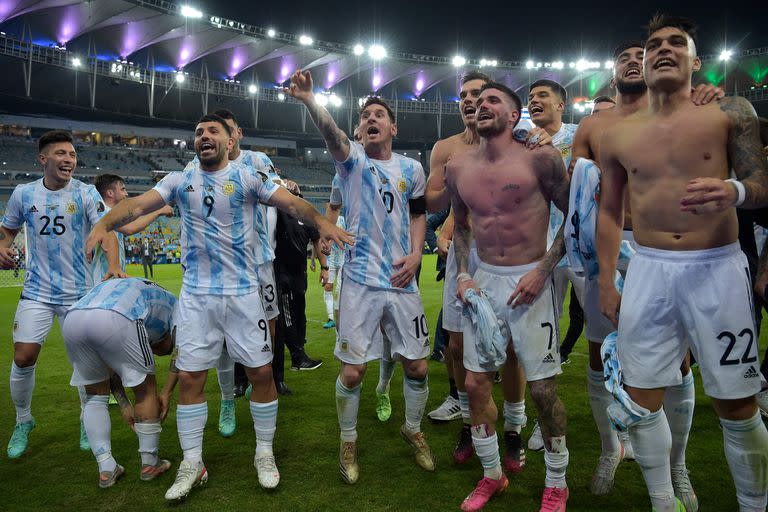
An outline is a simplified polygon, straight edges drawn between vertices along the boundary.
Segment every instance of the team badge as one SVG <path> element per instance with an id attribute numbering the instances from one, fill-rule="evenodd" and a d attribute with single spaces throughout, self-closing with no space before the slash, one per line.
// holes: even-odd
<path id="1" fill-rule="evenodd" d="M 340 350 L 346 352 L 348 349 L 348 343 L 346 340 L 342 340 L 340 343 Z"/>
<path id="2" fill-rule="evenodd" d="M 268 175 L 261 171 L 257 171 L 257 173 L 258 177 L 263 181 L 261 182 L 266 182 L 268 179 Z"/>
<path id="3" fill-rule="evenodd" d="M 561 151 L 561 157 L 565 159 L 566 158 L 568 158 L 571 154 L 571 146 L 566 146 L 562 148 L 561 147 L 560 153 Z"/>
<path id="4" fill-rule="evenodd" d="M 401 177 L 398 181 L 397 186 L 398 191 L 402 193 L 405 193 L 407 189 L 407 183 L 405 179 Z"/>
<path id="5" fill-rule="evenodd" d="M 223 184 L 222 190 L 224 194 L 228 196 L 232 195 L 235 191 L 235 186 L 234 182 L 230 181 L 228 181 Z"/>
<path id="6" fill-rule="evenodd" d="M 101 201 L 99 201 L 97 208 L 97 213 L 102 213 L 104 212 L 106 208 L 105 204 Z"/>
<path id="7" fill-rule="evenodd" d="M 65 212 L 70 215 L 74 215 L 77 211 L 77 207 L 76 203 L 72 202 L 71 202 L 66 205 L 66 207 Z"/>

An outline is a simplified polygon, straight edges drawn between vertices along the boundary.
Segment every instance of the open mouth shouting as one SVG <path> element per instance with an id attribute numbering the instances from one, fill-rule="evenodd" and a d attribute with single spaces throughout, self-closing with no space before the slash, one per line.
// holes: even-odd
<path id="1" fill-rule="evenodd" d="M 640 66 L 632 66 L 627 69 L 624 73 L 623 78 L 632 78 L 630 79 L 638 78 L 642 78 L 642 73 L 639 67 Z"/>
<path id="2" fill-rule="evenodd" d="M 470 105 L 467 105 L 463 110 L 462 112 L 465 118 L 470 119 L 476 118 L 475 117 L 477 111 L 475 107 Z"/>
<path id="3" fill-rule="evenodd" d="M 529 113 L 531 117 L 533 117 L 542 114 L 544 111 L 544 107 L 538 104 L 533 104 L 529 109 Z"/>
<path id="4" fill-rule="evenodd" d="M 216 147 L 214 143 L 209 141 L 202 141 L 199 147 L 201 156 L 206 155 L 210 155 L 216 152 Z"/>
<path id="5" fill-rule="evenodd" d="M 673 68 L 677 67 L 676 62 L 672 59 L 668 57 L 663 57 L 659 59 L 654 63 L 653 69 L 656 70 L 667 68 Z"/>
<path id="6" fill-rule="evenodd" d="M 479 121 L 488 120 L 492 120 L 494 117 L 492 113 L 488 110 L 481 110 L 479 114 L 477 116 L 477 120 Z"/>

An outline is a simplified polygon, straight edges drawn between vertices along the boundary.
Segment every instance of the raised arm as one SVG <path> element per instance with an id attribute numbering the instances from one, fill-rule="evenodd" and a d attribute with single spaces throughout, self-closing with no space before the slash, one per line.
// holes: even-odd
<path id="1" fill-rule="evenodd" d="M 119 228 L 118 231 L 123 234 L 128 236 L 142 232 L 153 222 L 159 217 L 164 215 L 169 217 L 173 216 L 173 208 L 169 205 L 165 205 L 165 206 L 153 212 L 146 215 L 143 215 L 137 219 Z"/>
<path id="2" fill-rule="evenodd" d="M 607 317 L 617 326 L 620 297 L 614 282 L 617 261 L 619 256 L 624 213 L 624 193 L 627 182 L 627 175 L 626 171 L 614 153 L 614 144 L 610 133 L 606 133 L 603 137 L 601 144 L 600 162 L 602 167 L 600 188 L 601 192 L 600 205 L 598 215 L 596 245 L 599 269 L 598 283 L 599 287 L 601 311 Z"/>
<path id="3" fill-rule="evenodd" d="M 324 139 L 328 149 L 335 160 L 341 162 L 346 160 L 349 154 L 350 145 L 348 136 L 338 127 L 327 109 L 317 103 L 312 90 L 313 83 L 310 71 L 297 71 L 291 76 L 289 88 L 284 88 L 285 93 L 303 102 L 309 112 L 310 116 Z"/>

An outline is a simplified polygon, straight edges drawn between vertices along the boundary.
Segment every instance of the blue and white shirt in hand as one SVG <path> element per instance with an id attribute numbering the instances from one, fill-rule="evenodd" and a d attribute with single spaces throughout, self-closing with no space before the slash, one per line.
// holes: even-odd
<path id="1" fill-rule="evenodd" d="M 331 243 L 331 252 L 328 258 L 328 268 L 338 270 L 342 268 L 344 261 L 344 250 L 339 248 L 335 243 Z M 345 219 L 343 215 L 339 215 L 336 226 L 346 231 L 346 223 Z"/>
<path id="2" fill-rule="evenodd" d="M 9 199 L 3 220 L 3 226 L 16 231 L 26 224 L 27 257 L 25 279 L 22 298 L 55 305 L 70 305 L 82 297 L 92 285 L 91 268 L 86 259 L 85 250 L 85 241 L 94 224 L 106 213 L 106 207 L 95 187 L 73 178 L 66 187 L 56 191 L 45 188 L 42 178 L 33 182 L 17 186 Z"/>
<path id="3" fill-rule="evenodd" d="M 102 281 L 104 275 L 107 273 L 109 266 L 106 253 L 99 247 L 96 248 L 91 264 L 91 279 L 92 285 L 96 285 Z M 116 235 L 118 242 L 119 258 L 120 270 L 125 271 L 126 265 L 125 259 L 124 236 L 123 234 L 116 230 L 112 232 Z M 104 213 L 107 213 L 112 209 L 107 206 Z"/>
<path id="4" fill-rule="evenodd" d="M 343 162 L 337 162 L 336 166 L 347 228 L 356 238 L 355 244 L 346 251 L 344 279 L 349 278 L 358 283 L 377 288 L 417 292 L 415 279 L 405 288 L 394 288 L 389 280 L 396 271 L 392 263 L 411 253 L 410 226 L 410 200 L 424 196 L 426 180 L 424 170 L 419 162 L 411 158 L 393 153 L 391 159 L 385 161 L 368 158 L 361 144 L 350 141 L 349 157 Z"/>
<path id="5" fill-rule="evenodd" d="M 81 299 L 72 306 L 69 310 L 90 310 L 97 309 L 113 311 L 132 321 L 142 320 L 151 344 L 161 340 L 171 330 L 173 313 L 177 300 L 173 294 L 151 281 L 139 278 L 127 278 L 125 279 L 112 279 L 99 283 Z"/>
<path id="6" fill-rule="evenodd" d="M 576 130 L 578 128 L 578 124 L 562 123 L 560 130 L 552 136 L 552 144 L 560 153 L 567 170 L 571 161 L 572 148 Z M 564 220 L 564 214 L 552 203 L 550 206 L 550 219 L 547 244 L 548 249 L 551 246 Z M 560 260 L 558 267 L 564 267 L 569 265 L 567 256 Z"/>
<path id="7" fill-rule="evenodd" d="M 251 168 L 231 162 L 222 170 L 211 172 L 201 170 L 198 164 L 188 165 L 184 171 L 170 173 L 154 187 L 166 203 L 175 201 L 180 212 L 183 282 L 184 289 L 193 294 L 226 295 L 244 295 L 257 291 L 259 283 L 256 270 L 255 251 L 256 238 L 253 233 L 257 219 L 253 213 L 259 202 L 267 202 L 278 187 L 266 174 L 253 173 Z"/>

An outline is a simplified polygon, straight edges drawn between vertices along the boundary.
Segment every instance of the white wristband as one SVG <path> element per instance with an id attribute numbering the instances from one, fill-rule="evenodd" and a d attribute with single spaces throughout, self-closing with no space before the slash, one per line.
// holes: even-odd
<path id="1" fill-rule="evenodd" d="M 728 179 L 724 181 L 734 184 L 732 185 L 736 188 L 737 194 L 737 198 L 733 206 L 737 207 L 741 206 L 744 202 L 746 198 L 746 191 L 744 185 L 740 181 L 733 179 Z"/>
<path id="2" fill-rule="evenodd" d="M 469 280 L 472 280 L 472 276 L 466 272 L 463 272 L 458 274 L 456 278 L 458 284 L 459 283 Z"/>

